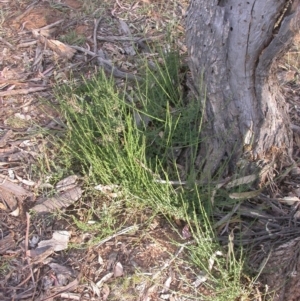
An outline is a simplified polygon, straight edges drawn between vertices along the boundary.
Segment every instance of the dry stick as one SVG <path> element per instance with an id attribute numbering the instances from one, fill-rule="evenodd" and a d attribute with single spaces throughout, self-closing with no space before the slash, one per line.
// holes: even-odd
<path id="1" fill-rule="evenodd" d="M 8 177 L 9 176 L 5 175 L 0 174 L 0 178 L 4 179 L 2 180 L 0 180 L 0 186 L 4 184 L 6 181 L 7 179 L 8 181 Z M 20 181 L 16 180 L 9 179 L 9 181 L 15 183 L 20 183 L 18 182 Z"/>
<path id="2" fill-rule="evenodd" d="M 82 298 L 79 294 L 69 293 L 63 293 L 59 296 L 62 298 L 74 300 L 83 300 L 80 298 Z"/>
<path id="3" fill-rule="evenodd" d="M 5 96 L 21 95 L 25 95 L 31 93 L 41 91 L 48 89 L 48 87 L 31 87 L 33 88 L 24 89 L 12 90 L 0 92 L 0 97 Z"/>
<path id="4" fill-rule="evenodd" d="M 11 49 L 14 50 L 15 50 L 15 47 L 11 44 L 1 37 L 0 36 L 0 41 Z"/>
<path id="5" fill-rule="evenodd" d="M 35 29 L 39 31 L 40 30 L 50 29 L 51 28 L 56 26 L 57 25 L 58 25 L 64 21 L 64 19 L 60 19 L 62 20 L 59 20 L 53 23 L 43 27 L 37 29 Z"/>
<path id="6" fill-rule="evenodd" d="M 116 0 L 117 5 L 122 9 L 126 9 L 125 10 L 129 8 L 125 8 L 127 7 L 121 5 L 118 0 Z M 115 9 L 114 8 L 114 10 L 115 10 Z"/>
<path id="7" fill-rule="evenodd" d="M 118 41 L 121 42 L 131 41 L 136 42 L 142 42 L 150 40 L 155 40 L 165 36 L 165 34 L 161 34 L 161 35 L 150 37 L 145 37 L 143 38 L 139 37 L 135 37 L 117 36 L 97 36 L 97 38 L 99 41 L 116 42 Z"/>
<path id="8" fill-rule="evenodd" d="M 113 76 L 118 78 L 122 78 L 130 80 L 141 81 L 142 79 L 141 77 L 128 73 L 122 71 L 113 66 L 112 66 L 111 62 L 107 60 L 100 57 L 100 56 L 93 52 L 84 48 L 77 46 L 71 46 L 71 48 L 72 48 L 85 53 L 91 56 L 96 57 L 100 65 L 101 66 L 108 72 L 112 73 Z"/>
<path id="9" fill-rule="evenodd" d="M 30 214 L 29 216 L 28 212 L 26 212 L 26 219 L 27 225 L 25 237 L 25 256 L 27 257 L 28 246 L 29 242 L 29 230 L 30 218 Z"/>
<path id="10" fill-rule="evenodd" d="M 36 286 L 35 284 L 34 289 L 32 296 L 32 301 L 34 301 L 35 296 L 37 289 L 37 284 Z M 38 269 L 37 273 L 36 278 L 39 279 L 40 273 L 40 269 Z"/>
<path id="11" fill-rule="evenodd" d="M 4 79 L 0 79 L 0 84 L 8 84 L 15 85 L 24 83 L 19 81 L 23 80 L 21 78 L 18 82 L 18 80 Z"/>
<path id="12" fill-rule="evenodd" d="M 32 277 L 31 273 L 30 275 L 15 287 L 19 288 L 23 288 L 21 287 Z"/>
<path id="13" fill-rule="evenodd" d="M 32 279 L 32 280 L 35 287 L 35 281 L 32 269 L 30 264 L 30 260 L 27 254 L 28 253 L 29 237 L 29 232 L 30 220 L 30 216 L 28 212 L 26 212 L 26 220 L 27 224 L 26 226 L 25 243 L 25 256 L 27 260 L 30 270 Z"/>
<path id="14" fill-rule="evenodd" d="M 135 225 L 128 227 L 104 239 L 97 244 L 97 248 L 98 247 L 102 245 L 106 242 L 120 235 L 124 234 L 133 230 L 138 230 L 139 226 L 138 225 Z"/>
<path id="15" fill-rule="evenodd" d="M 117 42 L 117 41 L 121 42 L 134 41 L 132 42 L 138 41 L 142 38 L 133 37 L 121 36 L 97 36 L 97 39 L 100 41 L 113 42 Z"/>
<path id="16" fill-rule="evenodd" d="M 56 292 L 54 291 L 51 295 L 46 297 L 42 299 L 40 299 L 40 301 L 53 300 L 53 298 L 58 296 L 62 294 L 64 292 L 68 292 L 66 291 L 74 289 L 78 286 L 79 282 L 80 274 L 76 277 L 78 278 L 74 280 L 67 285 L 63 287 L 62 288 L 58 287 Z"/>
<path id="17" fill-rule="evenodd" d="M 102 19 L 102 17 L 101 17 L 96 21 L 95 19 L 95 24 L 93 37 L 94 41 L 94 53 L 96 53 L 96 55 L 98 51 L 97 44 L 97 30 L 100 23 Z"/>
<path id="18" fill-rule="evenodd" d="M 23 48 L 31 46 L 37 44 L 37 42 L 35 39 L 34 41 L 23 43 L 22 43 L 18 45 L 17 44 L 17 48 Z"/>
<path id="19" fill-rule="evenodd" d="M 30 99 L 29 101 L 19 107 L 18 106 L 18 110 L 19 110 L 30 105 L 33 101 L 33 99 Z"/>

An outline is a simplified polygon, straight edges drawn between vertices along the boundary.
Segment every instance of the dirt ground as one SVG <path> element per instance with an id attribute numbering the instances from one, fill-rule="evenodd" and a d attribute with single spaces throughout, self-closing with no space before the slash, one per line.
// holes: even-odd
<path id="1" fill-rule="evenodd" d="M 38 162 L 43 160 L 46 173 L 51 174 L 53 165 L 51 159 L 56 150 L 49 142 L 42 129 L 59 131 L 61 127 L 60 118 L 53 88 L 69 82 L 81 82 L 82 78 L 89 79 L 102 68 L 111 73 L 114 64 L 114 76 L 121 82 L 128 74 L 135 75 L 138 68 L 136 48 L 131 47 L 134 40 L 139 52 L 145 56 L 149 55 L 146 42 L 159 43 L 165 37 L 167 28 L 176 31 L 177 41 L 181 54 L 187 53 L 184 43 L 184 16 L 187 3 L 176 1 L 169 2 L 145 0 L 139 2 L 129 1 L 81 1 L 77 0 L 37 1 L 0 0 L 0 180 L 2 187 L 0 193 L 0 300 L 189 300 L 182 295 L 192 294 L 194 288 L 188 287 L 183 283 L 195 281 L 195 271 L 190 271 L 184 260 L 184 253 L 171 242 L 187 243 L 182 238 L 183 223 L 178 221 L 174 228 L 160 216 L 146 223 L 148 212 L 141 212 L 134 224 L 141 224 L 141 227 L 132 228 L 133 217 L 123 222 L 124 231 L 87 247 L 86 243 L 93 240 L 99 230 L 91 228 L 88 234 L 79 231 L 69 216 L 74 212 L 80 219 L 81 205 L 88 207 L 88 203 L 72 205 L 70 210 L 61 215 L 39 215 L 29 218 L 28 213 L 51 185 L 42 175 Z M 287 68 L 284 62 L 280 69 L 281 80 L 286 84 L 286 90 L 291 106 L 291 115 L 295 130 L 295 157 L 299 154 L 300 140 L 299 103 L 298 68 Z M 52 239 L 55 232 L 59 237 L 52 247 L 44 249 L 38 253 L 34 251 L 40 242 Z M 82 193 L 77 182 L 71 184 L 77 201 Z M 195 289 L 204 294 L 213 295 L 211 291 L 200 286 Z M 76 247 L 68 249 L 63 247 L 66 237 L 69 245 Z M 288 57 L 298 56 L 296 47 Z M 136 269 L 147 278 L 136 276 Z M 170 266 L 175 257 L 177 266 Z M 122 281 L 125 274 L 127 282 Z"/>

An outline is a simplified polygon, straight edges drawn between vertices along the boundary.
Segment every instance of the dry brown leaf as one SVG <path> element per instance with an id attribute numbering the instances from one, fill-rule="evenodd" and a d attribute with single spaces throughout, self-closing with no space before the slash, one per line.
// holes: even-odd
<path id="1" fill-rule="evenodd" d="M 15 248 L 16 244 L 15 242 L 13 233 L 10 233 L 10 234 L 6 236 L 2 239 L 0 241 L 0 254 L 4 254 L 7 250 L 13 250 Z"/>
<path id="2" fill-rule="evenodd" d="M 291 206 L 295 204 L 295 203 L 300 201 L 300 199 L 296 196 L 289 196 L 285 197 L 284 196 L 281 200 L 280 198 L 280 202 L 284 203 Z"/>
<path id="3" fill-rule="evenodd" d="M 51 40 L 48 40 L 48 46 L 59 55 L 70 60 L 75 55 L 76 51 L 77 50 L 75 50 L 69 46 L 57 40 Z"/>
<path id="4" fill-rule="evenodd" d="M 20 209 L 18 206 L 14 211 L 10 212 L 10 215 L 16 217 L 20 215 Z"/>
<path id="5" fill-rule="evenodd" d="M 39 204 L 36 205 L 31 209 L 39 213 L 45 212 L 49 212 L 53 211 L 57 209 L 65 208 L 69 206 L 75 202 L 81 197 L 82 193 L 82 191 L 80 187 L 76 187 L 66 191 L 60 195 L 56 196 L 57 197 L 48 198 L 44 200 Z"/>
<path id="6" fill-rule="evenodd" d="M 66 58 L 70 60 L 74 55 L 76 52 L 76 50 L 69 46 L 57 40 L 49 39 L 46 38 L 40 35 L 39 34 L 39 39 L 42 43 L 46 44 L 49 48 L 55 52 L 60 56 L 64 58 Z"/>
<path id="7" fill-rule="evenodd" d="M 54 231 L 53 234 L 52 239 L 41 241 L 38 244 L 38 248 L 49 247 L 53 248 L 54 251 L 60 251 L 66 249 L 68 246 L 68 244 L 71 233 L 68 231 L 60 230 L 62 231 Z"/>
<path id="8" fill-rule="evenodd" d="M 257 175 L 253 174 L 251 175 L 250 175 L 243 177 L 234 180 L 229 182 L 229 183 L 225 185 L 226 188 L 230 188 L 235 187 L 241 185 L 247 184 L 252 182 L 256 180 L 257 179 Z"/>
<path id="9" fill-rule="evenodd" d="M 100 288 L 101 286 L 102 288 L 103 284 L 111 278 L 113 277 L 114 273 L 111 272 L 107 274 L 100 279 L 96 284 L 96 286 Z"/>
<path id="10" fill-rule="evenodd" d="M 114 267 L 114 275 L 115 279 L 116 277 L 120 277 L 123 276 L 124 273 L 122 264 L 119 262 L 118 261 Z"/>
<path id="11" fill-rule="evenodd" d="M 14 195 L 8 192 L 1 190 L 1 186 L 0 188 L 0 200 L 2 201 L 2 205 L 1 207 L 5 210 L 9 209 L 10 210 L 15 210 L 15 207 L 16 209 L 18 203 L 16 197 L 15 199 Z"/>
<path id="12" fill-rule="evenodd" d="M 172 283 L 172 278 L 173 278 L 171 274 L 166 280 L 164 283 L 163 290 L 162 289 L 162 294 L 163 294 L 167 293 L 170 289 L 171 281 Z"/>
<path id="13" fill-rule="evenodd" d="M 32 194 L 32 193 L 26 190 L 20 186 L 10 181 L 8 177 L 7 178 L 1 179 L 0 180 L 0 199 L 5 202 L 9 209 L 14 210 L 17 205 L 17 201 L 22 201 L 26 198 L 33 195 Z"/>
<path id="14" fill-rule="evenodd" d="M 256 190 L 254 191 L 243 192 L 237 193 L 230 193 L 229 196 L 231 199 L 244 199 L 253 198 L 257 196 L 261 193 L 261 190 Z"/>
<path id="15" fill-rule="evenodd" d="M 78 176 L 76 175 L 71 175 L 60 181 L 56 184 L 56 190 L 59 192 L 65 191 L 69 189 L 73 188 L 77 185 L 76 182 L 78 178 Z"/>
<path id="16" fill-rule="evenodd" d="M 91 282 L 89 284 L 92 289 L 93 294 L 97 295 L 97 297 L 100 297 L 100 290 L 97 286 L 93 281 L 89 281 Z"/>
<path id="17" fill-rule="evenodd" d="M 74 277 L 75 275 L 74 271 L 71 268 L 64 265 L 60 265 L 60 264 L 54 262 L 50 262 L 49 264 L 48 262 L 48 266 L 50 266 L 53 271 L 54 271 L 56 275 L 61 274 L 59 275 L 64 275 L 68 277 L 69 276 Z"/>
<path id="18" fill-rule="evenodd" d="M 0 139 L 0 147 L 4 147 L 6 144 L 8 139 L 13 135 L 13 131 L 12 130 L 8 130 Z"/>
<path id="19" fill-rule="evenodd" d="M 60 56 L 69 60 L 73 57 L 76 52 L 76 50 L 65 44 L 57 40 L 53 40 L 40 36 L 40 40 L 44 42 L 50 49 L 54 51 Z"/>
<path id="20" fill-rule="evenodd" d="M 208 274 L 203 271 L 201 271 L 194 282 L 192 283 L 195 288 L 199 287 L 202 283 L 206 282 L 208 278 Z"/>
<path id="21" fill-rule="evenodd" d="M 26 253 L 27 256 L 31 257 L 32 261 L 35 263 L 39 263 L 44 262 L 46 258 L 50 256 L 54 251 L 53 247 L 49 246 L 44 246 L 46 247 L 42 247 L 34 249 L 28 250 Z"/>

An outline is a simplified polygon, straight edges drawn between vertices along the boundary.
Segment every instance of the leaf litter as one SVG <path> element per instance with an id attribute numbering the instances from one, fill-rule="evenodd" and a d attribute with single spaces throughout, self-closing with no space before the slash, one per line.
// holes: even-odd
<path id="1" fill-rule="evenodd" d="M 4 23 L 5 29 L 11 22 L 13 30 L 7 30 L 0 41 L 4 46 L 0 61 L 4 63 L 4 67 L 0 72 L 0 100 L 4 107 L 0 114 L 0 149 L 2 190 L 0 204 L 8 227 L 15 227 L 19 237 L 25 237 L 20 240 L 5 227 L 0 244 L 0 250 L 5 259 L 11 256 L 17 261 L 6 278 L 5 295 L 12 295 L 12 287 L 17 285 L 21 289 L 14 295 L 17 300 L 33 299 L 38 300 L 57 299 L 89 300 L 95 296 L 101 297 L 103 301 L 110 297 L 116 298 L 117 289 L 112 282 L 135 273 L 137 269 L 146 272 L 152 267 L 159 266 L 158 262 L 167 259 L 175 247 L 167 243 L 169 235 L 173 235 L 177 241 L 181 239 L 172 229 L 164 226 L 166 233 L 162 234 L 159 225 L 162 221 L 155 220 L 155 226 L 151 227 L 151 239 L 156 237 L 164 246 L 144 240 L 135 247 L 131 246 L 133 240 L 144 232 L 143 228 L 134 223 L 101 240 L 98 244 L 84 252 L 69 250 L 65 259 L 62 251 L 66 252 L 70 244 L 74 242 L 84 245 L 84 239 L 90 239 L 94 236 L 93 232 L 78 236 L 76 227 L 71 226 L 72 231 L 67 230 L 68 226 L 61 221 L 56 221 L 55 216 L 49 214 L 72 207 L 76 208 L 84 192 L 77 175 L 71 175 L 53 185 L 42 179 L 33 178 L 29 168 L 43 154 L 49 155 L 48 142 L 44 134 L 39 134 L 35 125 L 49 129 L 61 130 L 57 123 L 53 127 L 53 120 L 60 118 L 56 109 L 38 101 L 40 97 L 55 105 L 55 100 L 51 92 L 54 83 L 64 83 L 70 78 L 71 72 L 77 82 L 82 80 L 81 76 L 91 78 L 97 65 L 121 79 L 127 78 L 139 80 L 137 65 L 132 59 L 129 65 L 126 58 L 137 56 L 137 49 L 148 51 L 147 43 L 156 42 L 164 38 L 165 32 L 153 30 L 151 17 L 145 22 L 145 17 L 134 14 L 143 4 L 137 2 L 132 6 L 109 3 L 102 10 L 109 12 L 109 6 L 115 19 L 109 17 L 109 13 L 95 20 L 93 15 L 75 21 L 68 17 L 82 11 L 82 3 L 74 0 L 66 0 L 57 4 L 62 10 L 54 8 L 47 2 L 40 3 L 29 0 L 18 8 L 13 2 L 0 3 L 8 14 Z M 116 185 L 98 185 L 94 189 L 100 191 L 104 198 L 122 198 L 121 188 Z M 84 29 L 83 36 L 85 43 L 83 47 L 66 42 L 69 32 L 79 30 Z M 24 228 L 24 216 L 31 210 L 32 216 Z M 13 219 L 4 213 L 12 213 L 17 208 L 20 214 Z M 139 34 L 138 21 L 144 25 L 146 34 Z M 84 278 L 92 280 L 79 286 L 79 281 Z M 116 252 L 117 256 L 109 265 L 110 255 Z M 46 169 L 51 173 L 51 166 L 46 159 Z M 133 296 L 144 295 L 144 290 L 138 291 Z M 165 292 L 171 284 L 169 280 L 165 285 Z M 0 293 L 0 298 L 6 300 L 5 296 Z M 128 14 L 128 19 L 124 18 L 123 13 Z M 21 274 L 17 277 L 18 270 L 22 270 Z M 52 191 L 48 195 L 42 191 Z M 158 281 L 160 273 L 154 278 Z M 64 33 L 64 40 L 59 40 Z M 13 172 L 10 179 L 9 170 Z"/>

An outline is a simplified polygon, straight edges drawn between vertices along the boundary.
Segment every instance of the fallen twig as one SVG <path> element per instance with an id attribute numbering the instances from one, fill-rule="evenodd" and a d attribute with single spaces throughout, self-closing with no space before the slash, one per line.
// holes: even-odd
<path id="1" fill-rule="evenodd" d="M 25 89 L 21 89 L 5 91 L 0 92 L 0 97 L 6 96 L 21 95 L 26 95 L 35 92 L 42 91 L 48 89 L 48 87 L 33 87 L 31 88 Z"/>
<path id="2" fill-rule="evenodd" d="M 139 37 L 121 36 L 97 36 L 98 41 L 115 42 L 125 42 L 129 41 L 136 42 L 142 42 L 152 40 L 156 40 L 165 36 L 165 34 L 160 35 L 151 37 Z"/>
<path id="3" fill-rule="evenodd" d="M 54 287 L 51 289 L 55 291 L 54 292 L 49 294 L 50 295 L 42 299 L 40 299 L 40 301 L 53 300 L 53 298 L 60 296 L 62 293 L 74 290 L 78 285 L 79 284 L 80 276 L 79 274 L 78 276 L 78 280 L 77 278 L 68 284 L 69 285 L 63 286 Z"/>
<path id="4" fill-rule="evenodd" d="M 30 218 L 30 216 L 28 212 L 26 212 L 26 226 L 25 243 L 25 256 L 27 260 L 28 265 L 30 270 L 32 280 L 34 287 L 36 287 L 35 282 L 34 276 L 32 268 L 30 264 L 30 259 L 28 255 L 29 236 Z"/>
<path id="5" fill-rule="evenodd" d="M 23 48 L 37 44 L 37 41 L 35 40 L 33 41 L 22 43 L 18 45 L 17 44 L 17 48 Z"/>
<path id="6" fill-rule="evenodd" d="M 15 50 L 15 47 L 11 44 L 1 37 L 0 36 L 0 41 L 11 49 L 14 50 Z"/>
<path id="7" fill-rule="evenodd" d="M 102 17 L 101 17 L 96 21 L 95 19 L 95 24 L 93 37 L 94 43 L 94 53 L 97 53 L 98 50 L 97 45 L 97 30 L 100 23 L 102 19 Z"/>
<path id="8" fill-rule="evenodd" d="M 139 226 L 138 225 L 135 225 L 131 226 L 121 230 L 118 232 L 100 241 L 97 245 L 97 247 L 101 246 L 102 245 L 108 241 L 116 237 L 124 234 L 133 230 L 138 230 Z"/>
<path id="9" fill-rule="evenodd" d="M 57 25 L 58 25 L 64 21 L 64 19 L 60 19 L 62 20 L 59 20 L 53 23 L 37 29 L 35 30 L 39 30 L 37 31 L 42 30 L 49 29 L 56 26 Z"/>
<path id="10" fill-rule="evenodd" d="M 29 216 L 28 212 L 26 212 L 26 223 L 27 221 L 26 227 L 25 242 L 25 256 L 27 257 L 28 246 L 29 244 L 29 232 L 30 218 L 30 214 Z"/>

